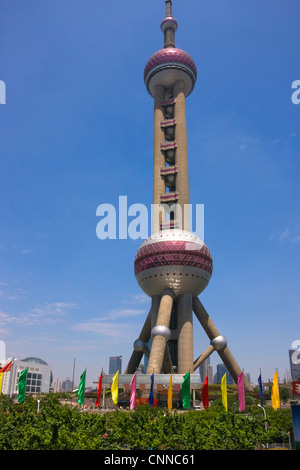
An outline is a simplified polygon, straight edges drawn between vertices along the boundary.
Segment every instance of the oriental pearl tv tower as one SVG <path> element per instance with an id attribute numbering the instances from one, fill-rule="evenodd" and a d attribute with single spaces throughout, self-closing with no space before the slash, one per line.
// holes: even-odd
<path id="1" fill-rule="evenodd" d="M 178 25 L 172 14 L 172 0 L 166 0 L 166 15 L 161 24 L 161 29 L 164 35 L 164 48 L 153 54 L 146 64 L 144 71 L 144 79 L 147 90 L 154 100 L 154 146 L 152 235 L 139 247 L 134 264 L 135 276 L 141 288 L 152 300 L 151 307 L 138 339 L 134 343 L 134 348 L 125 373 L 130 374 L 135 372 L 144 354 L 148 357 L 147 374 L 159 374 L 175 372 L 179 374 L 193 373 L 199 366 L 213 351 L 217 351 L 229 373 L 235 381 L 242 372 L 228 348 L 226 338 L 220 334 L 197 296 L 207 287 L 212 274 L 213 266 L 211 253 L 205 243 L 190 230 L 188 166 L 186 117 L 185 100 L 192 93 L 197 77 L 197 68 L 189 53 L 175 47 L 175 35 Z M 193 354 L 193 312 L 205 331 L 210 341 L 206 350 L 195 360 Z M 248 381 L 244 378 L 245 390 L 252 389 Z"/>

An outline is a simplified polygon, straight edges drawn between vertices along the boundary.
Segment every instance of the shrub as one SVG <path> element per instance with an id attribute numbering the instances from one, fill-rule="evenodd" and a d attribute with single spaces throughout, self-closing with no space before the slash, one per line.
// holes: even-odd
<path id="1" fill-rule="evenodd" d="M 271 408 L 267 410 L 268 426 L 266 431 L 263 414 L 255 405 L 252 409 L 252 413 L 238 413 L 235 401 L 229 401 L 229 409 L 226 413 L 218 400 L 205 411 L 191 411 L 181 412 L 151 407 L 147 405 L 138 407 L 135 411 L 125 410 L 109 411 L 102 415 L 97 412 L 81 412 L 79 408 L 61 404 L 58 399 L 52 395 L 46 395 L 40 399 L 40 412 L 37 414 L 37 400 L 28 396 L 23 404 L 13 404 L 9 398 L 3 395 L 0 398 L 0 450 L 44 450 L 49 449 L 58 450 L 143 449 L 214 450 L 237 450 L 258 448 L 268 442 L 288 442 L 287 432 L 291 431 L 292 421 L 290 408 L 275 411 Z"/>

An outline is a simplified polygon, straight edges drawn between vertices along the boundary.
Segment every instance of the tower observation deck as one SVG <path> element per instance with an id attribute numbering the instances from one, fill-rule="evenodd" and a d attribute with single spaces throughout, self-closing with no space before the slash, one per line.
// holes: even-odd
<path id="1" fill-rule="evenodd" d="M 144 80 L 148 92 L 154 100 L 153 187 L 153 228 L 151 236 L 143 242 L 136 255 L 134 265 L 136 279 L 142 289 L 152 300 L 151 307 L 139 337 L 134 343 L 134 349 L 125 373 L 134 373 L 145 353 L 148 357 L 147 374 L 157 374 L 175 372 L 181 374 L 192 373 L 213 351 L 217 351 L 235 382 L 242 372 L 228 348 L 226 339 L 220 334 L 198 298 L 199 294 L 208 286 L 213 270 L 213 263 L 211 254 L 204 241 L 190 231 L 189 196 L 186 113 L 185 99 L 193 92 L 197 77 L 197 69 L 194 61 L 188 53 L 175 47 L 175 35 L 178 25 L 172 13 L 172 0 L 166 0 L 166 15 L 160 24 L 164 37 L 164 47 L 149 58 L 144 69 Z M 209 347 L 194 361 L 193 357 L 193 312 L 210 339 Z M 251 389 L 250 385 L 244 377 L 245 388 Z"/>

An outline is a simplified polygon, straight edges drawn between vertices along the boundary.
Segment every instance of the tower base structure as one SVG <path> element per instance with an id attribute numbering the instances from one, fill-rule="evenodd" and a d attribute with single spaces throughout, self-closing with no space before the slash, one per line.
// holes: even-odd
<path id="1" fill-rule="evenodd" d="M 134 344 L 134 349 L 124 374 L 132 374 L 137 370 L 144 353 L 148 359 L 147 374 L 169 374 L 174 371 L 179 374 L 186 374 L 189 370 L 192 374 L 212 353 L 216 351 L 233 379 L 237 384 L 238 376 L 243 372 L 228 348 L 226 338 L 221 335 L 198 297 L 193 297 L 189 294 L 182 295 L 176 300 L 179 310 L 180 319 L 177 324 L 179 332 L 178 340 L 172 340 L 174 330 L 169 328 L 174 304 L 174 293 L 170 290 L 165 290 L 162 295 L 153 297 L 150 310 L 140 335 Z M 193 352 L 193 330 L 192 322 L 193 312 L 209 338 L 210 343 L 206 350 L 195 360 L 191 360 Z M 246 391 L 253 391 L 252 386 L 244 375 L 244 385 Z M 151 341 L 151 351 L 148 345 Z M 174 343 L 177 342 L 177 349 Z"/>

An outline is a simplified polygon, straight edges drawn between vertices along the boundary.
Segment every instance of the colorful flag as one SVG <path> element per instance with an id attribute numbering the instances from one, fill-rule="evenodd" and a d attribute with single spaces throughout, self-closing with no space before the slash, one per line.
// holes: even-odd
<path id="1" fill-rule="evenodd" d="M 208 375 L 207 373 L 202 389 L 202 401 L 204 409 L 206 409 L 209 405 L 208 387 Z"/>
<path id="2" fill-rule="evenodd" d="M 151 384 L 149 398 L 148 397 L 148 402 L 150 406 L 153 406 L 154 402 L 154 374 L 153 372 L 150 378 L 151 378 Z"/>
<path id="3" fill-rule="evenodd" d="M 238 393 L 238 397 L 240 406 L 239 407 L 239 411 L 241 411 L 245 409 L 245 396 L 244 383 L 244 379 L 243 372 L 241 372 L 241 373 L 238 377 L 237 385 Z"/>
<path id="4" fill-rule="evenodd" d="M 280 408 L 279 390 L 278 379 L 278 372 L 276 371 L 273 377 L 273 382 L 272 386 L 271 395 L 272 407 L 276 410 Z"/>
<path id="5" fill-rule="evenodd" d="M 261 400 L 261 406 L 263 406 L 263 395 L 262 382 L 261 373 L 258 378 L 259 391 Z"/>
<path id="6" fill-rule="evenodd" d="M 1 393 L 2 387 L 2 383 L 4 375 L 5 372 L 9 372 L 11 370 L 12 362 L 11 360 L 9 363 L 7 363 L 4 367 L 0 369 L 0 395 Z"/>
<path id="7" fill-rule="evenodd" d="M 172 408 L 172 401 L 173 397 L 172 386 L 172 374 L 171 372 L 170 381 L 169 379 L 168 396 L 168 408 L 171 412 Z"/>
<path id="8" fill-rule="evenodd" d="M 186 409 L 190 407 L 190 370 L 188 373 L 184 375 L 183 379 L 182 388 L 182 404 L 184 409 Z"/>
<path id="9" fill-rule="evenodd" d="M 226 411 L 228 410 L 227 397 L 227 388 L 226 373 L 225 373 L 221 380 L 221 384 L 222 398 L 222 402 L 224 407 Z"/>
<path id="10" fill-rule="evenodd" d="M 86 369 L 82 374 L 80 378 L 80 383 L 78 387 L 78 403 L 81 405 L 83 405 L 85 391 L 85 387 Z"/>
<path id="11" fill-rule="evenodd" d="M 98 383 L 97 389 L 97 393 L 96 408 L 100 405 L 101 395 L 102 381 L 103 371 L 101 371 L 101 372 Z"/>
<path id="12" fill-rule="evenodd" d="M 132 379 L 131 384 L 131 388 L 130 405 L 130 409 L 133 410 L 134 410 L 135 406 L 136 390 L 136 378 L 137 372 L 135 372 Z"/>
<path id="13" fill-rule="evenodd" d="M 24 369 L 26 370 L 21 371 L 18 381 L 18 403 L 20 403 L 24 402 L 25 398 L 26 387 L 27 377 L 28 368 Z"/>
<path id="14" fill-rule="evenodd" d="M 113 377 L 111 388 L 112 399 L 114 404 L 117 405 L 118 401 L 118 382 L 119 370 L 117 370 L 117 371 Z"/>
<path id="15" fill-rule="evenodd" d="M 11 370 L 12 362 L 11 360 L 10 362 L 5 365 L 1 370 L 0 368 L 0 373 L 9 372 Z"/>

